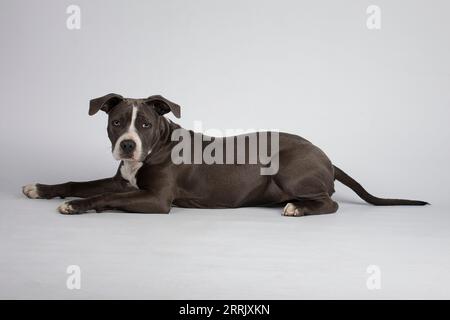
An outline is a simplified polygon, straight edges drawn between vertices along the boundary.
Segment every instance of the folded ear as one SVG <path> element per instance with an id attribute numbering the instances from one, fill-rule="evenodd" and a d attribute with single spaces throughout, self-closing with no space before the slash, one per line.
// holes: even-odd
<path id="1" fill-rule="evenodd" d="M 181 116 L 181 109 L 179 105 L 172 102 L 165 98 L 160 95 L 153 95 L 144 100 L 146 104 L 153 105 L 153 106 L 155 110 L 159 115 L 163 115 L 169 112 L 172 112 L 176 118 L 180 118 Z"/>
<path id="2" fill-rule="evenodd" d="M 109 113 L 112 108 L 122 101 L 123 101 L 123 97 L 120 95 L 112 93 L 111 93 L 104 96 L 90 100 L 89 113 L 91 116 L 95 114 L 100 110 L 105 111 L 103 112 Z"/>

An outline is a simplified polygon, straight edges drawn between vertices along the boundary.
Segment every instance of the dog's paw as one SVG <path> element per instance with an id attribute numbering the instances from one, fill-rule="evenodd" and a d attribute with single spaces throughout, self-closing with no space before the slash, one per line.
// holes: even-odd
<path id="1" fill-rule="evenodd" d="M 287 216 L 292 216 L 296 217 L 300 216 L 304 216 L 304 214 L 303 210 L 292 203 L 287 203 L 283 210 L 283 211 L 282 215 Z"/>
<path id="2" fill-rule="evenodd" d="M 40 198 L 40 195 L 38 190 L 38 186 L 35 184 L 29 184 L 27 185 L 22 187 L 22 191 L 24 195 L 31 199 L 36 199 Z"/>
<path id="3" fill-rule="evenodd" d="M 71 204 L 71 201 L 67 201 L 69 202 L 65 202 L 58 207 L 58 211 L 62 214 L 69 215 L 83 213 L 78 209 L 77 209 L 75 205 Z"/>

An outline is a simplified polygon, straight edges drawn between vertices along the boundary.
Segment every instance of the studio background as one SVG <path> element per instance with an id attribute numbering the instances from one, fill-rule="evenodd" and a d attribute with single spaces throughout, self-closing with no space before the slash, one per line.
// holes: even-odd
<path id="1" fill-rule="evenodd" d="M 0 139 L 2 148 L 0 179 L 1 204 L 0 221 L 0 298 L 264 298 L 269 299 L 328 298 L 449 298 L 450 236 L 449 164 L 450 48 L 449 1 L 349 1 L 219 1 L 215 0 L 177 1 L 0 1 L 0 17 L 2 110 Z M 218 210 L 174 209 L 170 215 L 90 214 L 73 217 L 58 215 L 56 208 L 62 200 L 27 200 L 21 193 L 21 186 L 32 182 L 53 183 L 111 177 L 117 169 L 106 133 L 106 114 L 88 117 L 88 100 L 112 92 L 135 98 L 160 94 L 182 106 L 182 118 L 175 121 L 189 129 L 199 119 L 205 129 L 277 129 L 303 136 L 324 150 L 331 160 L 376 195 L 424 200 L 433 205 L 425 207 L 380 208 L 367 205 L 351 191 L 336 182 L 336 198 L 341 208 L 335 215 L 294 219 L 280 217 L 280 210 L 269 208 Z M 83 277 L 81 290 L 66 289 L 67 265 L 80 265 Z M 383 286 L 379 291 L 366 288 L 368 265 L 380 265 Z M 67 7 L 74 4 L 81 8 L 81 29 L 72 31 L 66 27 Z M 381 30 L 369 30 L 366 25 L 368 5 L 378 5 L 381 10 Z"/>

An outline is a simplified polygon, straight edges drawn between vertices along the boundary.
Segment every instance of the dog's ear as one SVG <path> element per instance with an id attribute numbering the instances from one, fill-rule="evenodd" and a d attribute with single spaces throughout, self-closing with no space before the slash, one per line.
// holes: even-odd
<path id="1" fill-rule="evenodd" d="M 90 100 L 89 113 L 91 116 L 95 114 L 100 110 L 105 111 L 103 112 L 109 113 L 112 108 L 122 101 L 123 101 L 123 97 L 120 95 L 112 93 L 111 93 L 104 96 Z"/>
<path id="2" fill-rule="evenodd" d="M 180 118 L 181 116 L 181 109 L 179 105 L 172 102 L 165 98 L 160 95 L 153 95 L 144 100 L 146 104 L 153 105 L 154 109 L 159 115 L 163 115 L 171 111 L 176 118 Z"/>

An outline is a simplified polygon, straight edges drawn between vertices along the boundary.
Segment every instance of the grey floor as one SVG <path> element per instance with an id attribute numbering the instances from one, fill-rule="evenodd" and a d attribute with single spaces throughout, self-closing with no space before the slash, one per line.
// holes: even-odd
<path id="1" fill-rule="evenodd" d="M 281 217 L 279 210 L 271 208 L 248 208 L 232 210 L 201 210 L 176 208 L 168 215 L 125 214 L 116 212 L 67 216 L 58 214 L 55 209 L 61 200 L 28 200 L 20 194 L 1 193 L 2 212 L 0 216 L 0 298 L 67 299 L 95 298 L 196 299 L 289 299 L 337 298 L 380 299 L 450 298 L 450 231 L 449 207 L 436 205 L 424 207 L 376 207 L 365 205 L 348 192 L 341 195 L 339 213 L 332 215 L 297 218 Z M 81 270 L 81 290 L 69 290 L 66 286 L 67 275 L 66 270 L 69 265 L 78 265 Z M 366 284 L 369 275 L 366 269 L 371 265 L 379 266 L 381 273 L 381 289 L 369 290 Z"/>
<path id="2" fill-rule="evenodd" d="M 260 0 L 136 1 L 76 1 L 81 10 L 81 30 L 67 29 L 67 1 L 4 0 L 0 2 L 0 39 L 2 46 L 0 85 L 2 92 L 0 128 L 0 298 L 251 298 L 286 299 L 309 298 L 450 298 L 450 191 L 449 150 L 450 132 L 450 36 L 450 1 L 414 1 L 408 0 L 380 1 L 381 30 L 367 29 L 367 1 L 264 1 Z M 229 210 L 196 210 L 174 209 L 170 215 L 146 215 L 113 213 L 61 216 L 55 210 L 61 200 L 27 200 L 20 192 L 20 186 L 29 183 L 55 183 L 111 177 L 117 170 L 106 133 L 106 114 L 88 117 L 89 100 L 112 92 L 136 98 L 159 94 L 181 105 L 182 119 L 171 118 L 185 128 L 198 130 L 261 130 L 274 129 L 303 136 L 324 150 L 331 160 L 376 195 L 420 199 L 433 203 L 426 207 L 373 207 L 365 204 L 352 193 L 338 184 L 336 197 L 341 209 L 334 215 L 300 218 L 280 217 L 280 210 L 264 208 Z M 67 266 L 78 265 L 81 269 L 81 290 L 67 290 Z M 381 269 L 381 290 L 368 290 L 366 285 L 371 264 Z"/>

